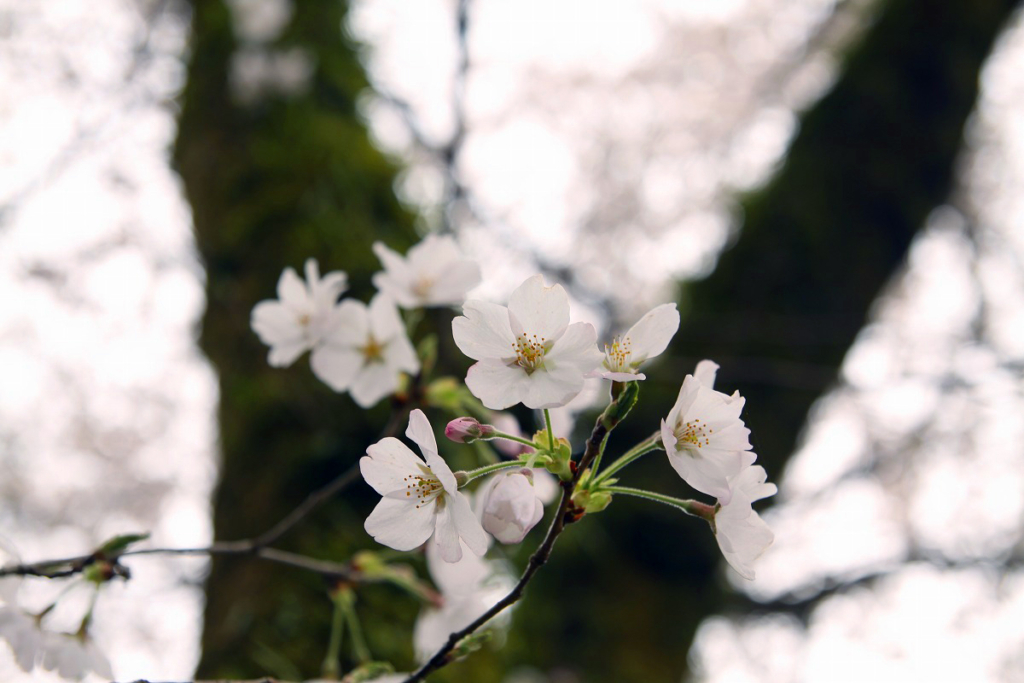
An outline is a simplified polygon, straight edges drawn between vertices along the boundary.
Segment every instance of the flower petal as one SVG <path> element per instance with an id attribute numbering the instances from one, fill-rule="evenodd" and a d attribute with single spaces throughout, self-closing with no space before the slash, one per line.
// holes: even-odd
<path id="1" fill-rule="evenodd" d="M 629 329 L 625 336 L 629 341 L 631 348 L 631 362 L 635 364 L 656 356 L 664 352 L 679 326 L 680 318 L 675 303 L 667 303 L 656 307 L 647 313 Z"/>
<path id="2" fill-rule="evenodd" d="M 446 493 L 453 494 L 457 492 L 457 484 L 453 473 L 443 458 L 439 455 L 435 436 L 429 421 L 421 409 L 411 410 L 406 436 L 418 445 L 430 470 L 441 483 Z"/>
<path id="3" fill-rule="evenodd" d="M 399 315 L 393 299 L 387 294 L 380 292 L 374 296 L 369 305 L 370 327 L 373 335 L 377 341 L 384 342 L 392 339 L 399 335 L 406 335 L 405 328 Z"/>
<path id="4" fill-rule="evenodd" d="M 335 308 L 334 321 L 322 344 L 358 348 L 366 344 L 370 330 L 369 313 L 366 305 L 361 302 L 351 299 L 346 299 Z"/>
<path id="5" fill-rule="evenodd" d="M 452 262 L 449 267 L 440 273 L 431 291 L 428 303 L 435 305 L 455 305 L 463 302 L 467 293 L 481 282 L 481 270 L 477 263 L 467 259 Z"/>
<path id="6" fill-rule="evenodd" d="M 574 323 L 567 327 L 563 335 L 556 341 L 545 355 L 545 365 L 552 361 L 560 365 L 571 364 L 579 370 L 581 375 L 589 372 L 601 364 L 604 357 L 596 345 L 597 334 L 595 328 L 590 323 Z"/>
<path id="7" fill-rule="evenodd" d="M 483 556 L 486 552 L 489 545 L 489 540 L 480 522 L 474 513 L 468 497 L 460 492 L 456 492 L 448 498 L 452 509 L 453 519 L 458 535 L 476 556 Z"/>
<path id="8" fill-rule="evenodd" d="M 517 365 L 509 366 L 497 360 L 481 360 L 469 368 L 465 383 L 472 393 L 488 408 L 498 410 L 510 407 L 520 402 L 529 389 L 529 378 L 523 369 Z"/>
<path id="9" fill-rule="evenodd" d="M 385 269 L 385 278 L 398 288 L 405 289 L 410 281 L 410 273 L 405 259 L 400 254 L 386 246 L 383 242 L 377 241 L 371 246 L 374 253 L 378 258 Z M 373 277 L 376 278 L 379 273 Z"/>
<path id="10" fill-rule="evenodd" d="M 407 255 L 407 261 L 412 271 L 420 273 L 441 273 L 450 264 L 458 260 L 462 259 L 463 255 L 455 241 L 451 236 L 444 235 L 428 234 L 423 240 L 409 249 Z"/>
<path id="11" fill-rule="evenodd" d="M 283 304 L 293 309 L 304 310 L 312 308 L 308 289 L 296 272 L 292 267 L 286 267 L 280 276 L 277 287 L 278 297 Z"/>
<path id="12" fill-rule="evenodd" d="M 386 396 L 394 392 L 398 385 L 399 378 L 397 374 L 383 362 L 373 362 L 363 366 L 354 379 L 349 390 L 353 399 L 361 408 L 369 408 Z"/>
<path id="13" fill-rule="evenodd" d="M 717 372 L 720 366 L 712 361 L 706 359 L 699 362 L 695 369 L 694 375 L 705 387 L 713 390 Z"/>
<path id="14" fill-rule="evenodd" d="M 421 450 L 425 455 L 427 452 L 437 454 L 438 451 L 436 439 L 428 419 L 423 411 L 419 409 L 415 409 L 410 412 L 409 420 L 406 432 L 406 436 L 420 447 Z"/>
<path id="15" fill-rule="evenodd" d="M 724 505 L 730 502 L 732 494 L 729 479 L 739 473 L 744 464 L 743 451 L 724 451 L 709 449 L 700 449 L 699 453 L 687 448 L 677 449 L 667 452 L 670 464 L 684 481 L 696 490 L 716 498 Z"/>
<path id="16" fill-rule="evenodd" d="M 337 392 L 343 392 L 347 390 L 357 375 L 363 364 L 363 356 L 358 352 L 349 348 L 333 346 L 321 346 L 313 350 L 310 359 L 310 364 L 315 376 Z"/>
<path id="17" fill-rule="evenodd" d="M 367 448 L 367 455 L 361 458 L 359 464 L 361 473 L 364 479 L 376 492 L 383 496 L 407 488 L 406 477 L 414 476 L 418 477 L 424 474 L 425 463 L 415 453 L 399 440 L 393 437 L 386 437 Z"/>
<path id="18" fill-rule="evenodd" d="M 546 361 L 544 369 L 536 371 L 527 378 L 524 395 L 521 402 L 529 408 L 536 409 L 557 408 L 565 405 L 581 392 L 584 384 L 584 373 L 580 372 L 576 366 L 569 364 L 562 365 Z"/>
<path id="19" fill-rule="evenodd" d="M 444 494 L 437 499 L 434 533 L 434 542 L 441 558 L 446 562 L 458 562 L 462 557 L 462 552 L 458 530 L 454 517 L 453 497 Z"/>
<path id="20" fill-rule="evenodd" d="M 273 345 L 268 353 L 268 364 L 274 367 L 285 367 L 289 366 L 300 356 L 304 353 L 308 346 L 304 340 Z"/>
<path id="21" fill-rule="evenodd" d="M 468 548 L 463 539 L 462 543 L 463 549 L 462 558 L 457 562 L 452 563 L 444 561 L 440 556 L 439 547 L 433 543 L 428 544 L 426 548 L 426 560 L 427 568 L 431 578 L 439 590 L 446 596 L 460 596 L 469 595 L 477 591 L 480 585 L 493 571 L 491 565 L 484 559 L 471 551 L 467 552 Z"/>
<path id="22" fill-rule="evenodd" d="M 402 371 L 412 374 L 418 373 L 420 366 L 420 362 L 410 341 L 404 330 L 389 341 L 384 351 L 384 361 L 396 375 Z"/>
<path id="23" fill-rule="evenodd" d="M 511 358 L 515 358 L 515 340 L 509 322 L 508 311 L 505 307 L 483 301 L 469 300 L 463 306 L 463 316 L 456 317 L 452 322 L 453 336 L 456 344 L 465 355 L 475 360 Z"/>
<path id="24" fill-rule="evenodd" d="M 511 293 L 508 306 L 509 311 L 522 326 L 527 335 L 536 335 L 548 341 L 557 340 L 564 334 L 569 322 L 569 302 L 567 293 L 561 285 L 546 286 L 542 275 L 535 275 L 524 282 Z"/>
<path id="25" fill-rule="evenodd" d="M 286 343 L 303 339 L 302 330 L 294 313 L 282 303 L 276 300 L 265 300 L 256 304 L 251 312 L 250 323 L 252 328 L 264 344 L 271 345 Z"/>
<path id="26" fill-rule="evenodd" d="M 401 500 L 384 497 L 377 505 L 365 521 L 364 528 L 377 542 L 396 550 L 405 551 L 412 550 L 425 543 L 434 531 L 434 504 L 418 505 L 410 500 Z"/>

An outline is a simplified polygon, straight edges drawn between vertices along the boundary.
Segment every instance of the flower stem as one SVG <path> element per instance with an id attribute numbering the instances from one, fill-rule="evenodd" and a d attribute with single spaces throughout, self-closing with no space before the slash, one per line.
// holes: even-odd
<path id="1" fill-rule="evenodd" d="M 339 678 L 341 673 L 340 660 L 341 647 L 344 631 L 345 615 L 341 600 L 336 596 L 331 600 L 334 604 L 334 609 L 328 647 L 322 666 L 321 672 L 324 678 L 330 680 L 335 680 Z"/>
<path id="2" fill-rule="evenodd" d="M 534 442 L 525 438 L 509 434 L 495 430 L 493 433 L 491 438 L 498 438 L 512 441 L 536 448 Z"/>
<path id="3" fill-rule="evenodd" d="M 351 636 L 353 652 L 355 657 L 360 664 L 364 664 L 370 661 L 372 657 L 365 640 L 354 604 L 354 596 L 350 588 L 344 589 L 343 594 L 339 597 L 342 608 Z"/>
<path id="4" fill-rule="evenodd" d="M 591 472 L 596 473 L 599 471 L 600 466 L 609 436 L 606 432 L 600 443 L 598 451 L 591 468 Z"/>
<path id="5" fill-rule="evenodd" d="M 464 486 L 472 480 L 499 470 L 514 467 L 522 467 L 523 463 L 517 459 L 513 461 L 506 461 L 484 466 L 471 470 L 459 473 L 457 477 L 460 487 Z M 465 481 L 460 475 L 465 475 Z"/>
<path id="6" fill-rule="evenodd" d="M 614 494 L 628 495 L 655 501 L 677 508 L 690 515 L 706 519 L 713 518 L 714 512 L 714 507 L 694 500 L 681 499 L 636 488 L 613 486 L 606 486 L 601 489 Z"/>
<path id="7" fill-rule="evenodd" d="M 621 456 L 604 470 L 598 477 L 595 483 L 599 483 L 606 480 L 613 474 L 646 453 L 660 449 L 658 438 L 660 434 L 656 433 L 638 444 Z"/>
<path id="8" fill-rule="evenodd" d="M 555 444 L 550 413 L 546 407 L 543 411 L 545 419 L 546 428 L 548 439 L 548 447 L 550 452 L 554 454 L 554 448 Z"/>

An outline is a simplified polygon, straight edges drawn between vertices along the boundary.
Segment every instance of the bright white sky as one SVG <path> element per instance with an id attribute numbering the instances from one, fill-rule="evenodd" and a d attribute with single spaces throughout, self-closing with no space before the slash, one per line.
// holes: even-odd
<path id="1" fill-rule="evenodd" d="M 907 266 L 844 365 L 844 383 L 820 403 L 801 452 L 786 473 L 768 473 L 780 486 L 780 505 L 766 516 L 778 539 L 744 589 L 759 600 L 805 595 L 821 582 L 886 571 L 879 583 L 825 601 L 804 626 L 781 614 L 746 623 L 715 617 L 701 629 L 694 657 L 708 682 L 918 680 L 1000 681 L 1024 678 L 1023 577 L 994 570 L 989 559 L 1017 553 L 1024 513 L 1024 405 L 1021 377 L 1024 355 L 1024 91 L 1024 29 L 1014 26 L 985 72 L 982 104 L 973 122 L 958 204 L 974 221 L 951 209 L 936 212 Z M 134 2 L 123 0 L 0 2 L 0 227 L 0 526 L 27 559 L 84 552 L 112 533 L 150 528 L 159 545 L 201 544 L 211 539 L 207 500 L 214 480 L 215 380 L 194 345 L 193 331 L 202 309 L 202 274 L 191 244 L 189 211 L 167 160 L 175 124 L 168 102 L 182 85 L 186 26 L 169 14 L 152 20 L 147 59 L 132 57 L 146 26 Z M 665 297 L 664 280 L 706 272 L 733 227 L 730 194 L 763 181 L 786 147 L 798 110 L 827 88 L 835 69 L 828 52 L 804 46 L 833 9 L 827 0 L 474 1 L 464 115 L 467 135 L 458 170 L 475 197 L 477 215 L 462 226 L 463 242 L 489 264 L 480 295 L 500 299 L 534 267 L 534 256 L 577 266 L 586 289 L 619 302 L 624 318 Z M 198 575 L 202 562 L 138 560 L 133 581 L 107 592 L 97 608 L 97 636 L 120 679 L 186 679 L 196 660 L 202 595 L 184 582 Z M 451 94 L 457 54 L 451 0 L 359 0 L 351 30 L 368 44 L 371 73 L 384 89 L 412 104 L 423 138 L 441 145 L 456 126 Z M 235 67 L 236 94 L 243 100 L 301 87 L 307 67 L 301 55 L 262 52 L 291 14 L 288 0 L 233 0 L 239 35 L 249 42 Z M 399 187 L 404 199 L 430 207 L 439 200 L 444 178 L 393 111 L 370 97 L 364 103 L 379 143 L 411 164 Z M 964 566 L 946 570 L 904 560 L 911 554 Z M 54 624 L 69 626 L 82 597 L 73 597 Z M 24 592 L 26 605 L 44 605 L 46 586 Z M 0 646 L 0 678 L 16 681 L 10 660 Z"/>

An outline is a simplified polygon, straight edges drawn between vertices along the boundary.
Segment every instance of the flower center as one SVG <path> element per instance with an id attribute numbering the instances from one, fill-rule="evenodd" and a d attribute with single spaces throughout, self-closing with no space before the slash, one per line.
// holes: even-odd
<path id="1" fill-rule="evenodd" d="M 406 496 L 416 501 L 416 509 L 429 503 L 444 493 L 443 484 L 428 470 L 424 475 L 410 475 L 403 477 L 406 488 Z"/>
<path id="2" fill-rule="evenodd" d="M 546 339 L 535 334 L 529 335 L 525 332 L 518 336 L 513 346 L 516 356 L 516 363 L 525 370 L 528 375 L 543 365 L 544 356 L 549 346 Z"/>
<path id="3" fill-rule="evenodd" d="M 418 298 L 426 300 L 435 283 L 434 279 L 426 276 L 420 276 L 412 285 L 412 291 Z"/>
<path id="4" fill-rule="evenodd" d="M 677 423 L 677 427 L 674 433 L 679 445 L 685 447 L 695 447 L 699 449 L 710 444 L 710 437 L 713 433 L 713 429 L 709 428 L 706 422 L 699 419 L 695 419 L 690 421 Z"/>
<path id="5" fill-rule="evenodd" d="M 364 356 L 365 363 L 384 362 L 384 352 L 386 344 L 379 343 L 372 335 L 368 335 L 366 344 L 358 349 Z"/>
<path id="6" fill-rule="evenodd" d="M 604 363 L 605 367 L 612 371 L 621 371 L 630 369 L 629 364 L 632 354 L 631 345 L 631 341 L 629 337 L 623 338 L 615 337 L 610 346 L 605 344 L 605 359 Z"/>

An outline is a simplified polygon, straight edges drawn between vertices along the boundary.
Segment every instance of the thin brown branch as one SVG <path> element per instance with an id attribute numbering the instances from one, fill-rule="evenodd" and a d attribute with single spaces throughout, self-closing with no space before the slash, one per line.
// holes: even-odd
<path id="1" fill-rule="evenodd" d="M 419 669 L 408 677 L 403 683 L 414 683 L 425 680 L 428 675 L 442 668 L 453 661 L 452 653 L 460 641 L 473 633 L 505 609 L 520 600 L 526 587 L 540 568 L 548 562 L 554 544 L 569 523 L 578 521 L 584 513 L 573 504 L 572 496 L 580 478 L 599 453 L 603 442 L 618 421 L 610 417 L 616 404 L 612 403 L 597 420 L 585 448 L 584 452 L 576 466 L 572 479 L 562 483 L 563 493 L 557 509 L 544 539 L 529 559 L 527 566 L 518 582 L 509 593 L 465 628 L 450 634 L 444 645 Z"/>
<path id="2" fill-rule="evenodd" d="M 358 466 L 354 465 L 327 485 L 310 494 L 302 503 L 267 531 L 251 539 L 217 542 L 208 546 L 185 548 L 151 548 L 125 551 L 109 557 L 104 557 L 99 553 L 4 567 L 0 567 L 0 576 L 31 576 L 47 578 L 62 578 L 76 575 L 92 564 L 100 560 L 117 562 L 121 557 L 143 555 L 251 555 L 268 561 L 316 572 L 327 577 L 357 580 L 357 574 L 349 565 L 320 560 L 267 547 L 278 540 L 319 506 L 354 482 L 359 472 Z"/>

